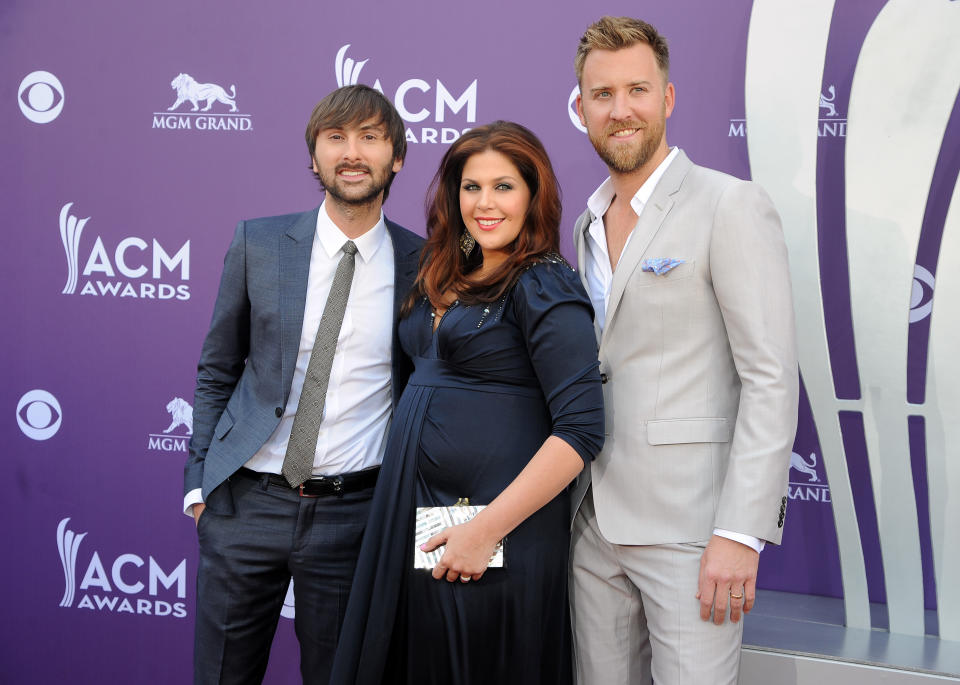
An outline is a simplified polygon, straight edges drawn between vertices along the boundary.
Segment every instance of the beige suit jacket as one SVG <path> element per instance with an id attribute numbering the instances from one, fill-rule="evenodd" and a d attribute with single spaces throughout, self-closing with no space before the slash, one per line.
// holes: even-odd
<path id="1" fill-rule="evenodd" d="M 786 250 L 779 218 L 767 194 L 757 185 L 693 164 L 681 150 L 655 188 L 615 269 L 599 351 L 606 409 L 606 441 L 603 451 L 578 479 L 573 492 L 574 513 L 591 483 L 599 529 L 610 543 L 638 545 L 704 541 L 719 527 L 779 544 L 782 536 L 790 455 L 797 422 L 798 384 L 793 307 Z M 587 230 L 594 217 L 587 210 L 576 222 L 574 238 L 580 264 L 584 264 Z M 662 257 L 686 260 L 662 276 L 641 269 L 645 260 Z"/>

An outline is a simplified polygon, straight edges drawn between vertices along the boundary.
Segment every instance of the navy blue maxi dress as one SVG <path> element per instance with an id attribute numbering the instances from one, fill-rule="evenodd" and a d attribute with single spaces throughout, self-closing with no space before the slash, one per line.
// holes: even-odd
<path id="1" fill-rule="evenodd" d="M 488 504 L 515 479 L 549 435 L 558 436 L 572 446 L 585 461 L 592 460 L 603 444 L 603 407 L 591 306 L 575 271 L 560 257 L 546 257 L 522 273 L 514 285 L 498 302 L 468 306 L 453 303 L 434 332 L 429 302 L 421 300 L 398 328 L 403 347 L 416 366 L 396 410 L 347 609 L 331 681 L 339 685 L 395 683 L 456 685 L 563 684 L 571 682 L 570 628 L 567 601 L 567 569 L 570 511 L 566 490 L 513 530 L 504 543 L 504 568 L 489 568 L 479 581 L 467 583 L 433 579 L 429 571 L 413 569 L 414 521 L 416 506 L 448 506 L 465 496 L 474 504 Z"/>

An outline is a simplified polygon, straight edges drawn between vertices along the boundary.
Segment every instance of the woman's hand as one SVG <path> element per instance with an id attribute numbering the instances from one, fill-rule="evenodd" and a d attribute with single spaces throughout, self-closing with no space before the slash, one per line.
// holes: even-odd
<path id="1" fill-rule="evenodd" d="M 431 575 L 436 579 L 446 578 L 450 583 L 459 580 L 463 582 L 480 579 L 485 571 L 500 539 L 484 532 L 475 518 L 465 523 L 447 528 L 430 539 L 420 547 L 425 552 L 429 552 L 445 544 L 444 553 Z"/>

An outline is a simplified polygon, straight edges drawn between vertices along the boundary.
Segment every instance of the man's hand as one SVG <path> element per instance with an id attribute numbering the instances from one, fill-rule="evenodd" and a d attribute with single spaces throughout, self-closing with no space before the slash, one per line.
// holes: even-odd
<path id="1" fill-rule="evenodd" d="M 696 596 L 700 601 L 700 617 L 705 621 L 710 619 L 712 609 L 714 623 L 718 625 L 724 623 L 729 599 L 730 619 L 734 623 L 740 620 L 742 613 L 747 613 L 752 609 L 755 599 L 756 581 L 759 559 L 759 553 L 746 545 L 713 534 L 701 558 L 698 592 Z"/>
<path id="2" fill-rule="evenodd" d="M 192 505 L 192 513 L 195 520 L 195 525 L 198 525 L 199 521 L 201 515 L 205 509 L 205 503 L 196 503 Z"/>

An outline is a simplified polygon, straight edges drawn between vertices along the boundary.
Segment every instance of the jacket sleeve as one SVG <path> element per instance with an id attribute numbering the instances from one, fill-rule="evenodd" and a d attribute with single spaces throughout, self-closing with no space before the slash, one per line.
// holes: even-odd
<path id="1" fill-rule="evenodd" d="M 714 290 L 723 318 L 732 355 L 741 384 L 737 418 L 732 437 L 729 465 L 722 486 L 715 526 L 779 544 L 783 522 L 781 510 L 786 492 L 790 455 L 797 426 L 798 376 L 792 294 L 786 248 L 779 216 L 767 194 L 755 183 L 737 181 L 726 188 L 716 208 L 710 252 L 710 264 Z"/>
<path id="2" fill-rule="evenodd" d="M 189 452 L 184 471 L 184 493 L 202 487 L 204 462 L 214 431 L 241 376 L 249 350 L 250 330 L 250 302 L 247 291 L 245 222 L 239 222 L 224 261 L 224 267 L 210 327 L 202 347 L 198 368 L 193 414 L 193 433 L 189 445 Z"/>
<path id="3" fill-rule="evenodd" d="M 552 434 L 572 446 L 586 463 L 594 459 L 604 443 L 604 416 L 596 338 L 592 322 L 592 307 L 576 272 L 564 263 L 545 262 L 534 266 L 522 275 L 514 291 L 515 307 L 531 360 L 552 417 Z"/>

